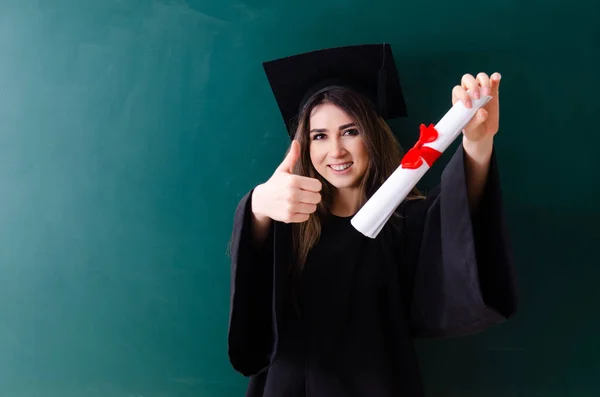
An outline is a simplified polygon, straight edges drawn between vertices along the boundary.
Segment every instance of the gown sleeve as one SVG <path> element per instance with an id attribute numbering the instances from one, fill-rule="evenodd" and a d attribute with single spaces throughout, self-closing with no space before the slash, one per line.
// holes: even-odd
<path id="1" fill-rule="evenodd" d="M 235 213 L 230 250 L 231 262 L 231 288 L 228 339 L 228 352 L 230 361 L 234 369 L 245 376 L 255 375 L 267 368 L 271 361 L 274 348 L 273 306 L 273 226 L 268 237 L 261 249 L 256 249 L 252 239 L 252 215 L 251 210 L 252 190 L 240 200 Z"/>
<path id="2" fill-rule="evenodd" d="M 415 337 L 450 337 L 474 334 L 507 320 L 516 310 L 517 301 L 514 270 L 503 211 L 500 185 L 495 150 L 493 153 L 485 191 L 476 214 L 471 214 L 468 200 L 463 146 L 461 144 L 442 173 L 441 183 L 424 199 L 407 202 L 404 211 L 405 226 L 409 260 L 412 266 L 413 286 L 409 311 L 411 327 Z"/>

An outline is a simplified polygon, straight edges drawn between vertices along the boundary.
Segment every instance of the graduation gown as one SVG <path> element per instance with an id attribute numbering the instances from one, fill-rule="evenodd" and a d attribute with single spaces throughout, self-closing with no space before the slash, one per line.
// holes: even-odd
<path id="1" fill-rule="evenodd" d="M 463 148 L 461 144 L 443 171 L 440 184 L 423 199 L 404 201 L 376 239 L 365 238 L 351 226 L 350 219 L 333 216 L 323 222 L 321 239 L 308 256 L 300 283 L 293 286 L 288 271 L 291 258 L 291 225 L 274 221 L 266 244 L 259 250 L 253 248 L 251 226 L 251 191 L 240 201 L 235 214 L 231 253 L 231 304 L 228 339 L 229 358 L 234 369 L 249 378 L 247 397 L 291 397 L 310 396 L 363 397 L 424 396 L 413 340 L 419 337 L 447 337 L 474 334 L 508 319 L 516 311 L 515 277 L 504 217 L 495 152 L 493 153 L 485 191 L 476 216 L 472 216 L 468 202 Z"/>

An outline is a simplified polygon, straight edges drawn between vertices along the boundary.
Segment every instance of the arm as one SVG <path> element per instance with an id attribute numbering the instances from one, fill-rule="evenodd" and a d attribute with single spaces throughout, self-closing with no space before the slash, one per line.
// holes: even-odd
<path id="1" fill-rule="evenodd" d="M 292 223 L 306 221 L 320 201 L 321 182 L 316 179 L 293 175 L 292 168 L 301 153 L 298 141 L 293 141 L 289 153 L 268 181 L 256 187 L 241 200 L 237 207 L 235 215 L 231 248 L 231 306 L 228 343 L 230 361 L 235 369 L 246 376 L 259 374 L 270 365 L 276 350 L 275 307 L 275 262 L 280 261 L 282 252 L 289 251 L 287 244 L 292 240 L 277 233 L 277 222 Z"/>
<path id="2" fill-rule="evenodd" d="M 272 228 L 268 229 L 260 248 L 256 243 L 254 232 L 257 225 L 253 220 L 252 205 L 253 190 L 240 200 L 235 212 L 231 248 L 231 288 L 230 311 L 228 338 L 228 352 L 231 364 L 237 371 L 246 376 L 254 375 L 260 372 L 269 365 L 274 349 L 273 310 L 273 237 Z"/>
<path id="3" fill-rule="evenodd" d="M 513 315 L 516 309 L 515 279 L 507 231 L 505 225 L 495 153 L 491 153 L 484 180 L 485 185 L 475 184 L 479 189 L 477 222 L 472 221 L 471 210 L 473 189 L 470 183 L 467 149 L 461 144 L 443 172 L 440 184 L 426 199 L 407 204 L 405 210 L 405 233 L 410 264 L 414 269 L 414 281 L 411 306 L 411 323 L 415 336 L 426 337 L 443 337 L 473 334 L 504 321 Z"/>
<path id="4" fill-rule="evenodd" d="M 474 142 L 463 137 L 463 146 L 465 153 L 465 168 L 467 188 L 470 208 L 472 213 L 476 213 L 483 195 L 489 173 L 490 165 L 493 149 L 493 139 L 484 139 L 480 141 Z"/>
<path id="5" fill-rule="evenodd" d="M 454 105 L 459 100 L 471 107 L 471 95 L 478 99 L 482 95 L 490 95 L 493 99 L 483 108 L 478 110 L 474 117 L 463 130 L 463 137 L 462 144 L 465 154 L 465 169 L 469 204 L 472 213 L 476 213 L 482 198 L 490 168 L 493 150 L 493 140 L 499 129 L 499 87 L 501 77 L 499 73 L 495 73 L 490 77 L 484 73 L 480 73 L 475 77 L 469 74 L 464 75 L 459 86 L 455 86 L 452 93 L 452 101 Z"/>

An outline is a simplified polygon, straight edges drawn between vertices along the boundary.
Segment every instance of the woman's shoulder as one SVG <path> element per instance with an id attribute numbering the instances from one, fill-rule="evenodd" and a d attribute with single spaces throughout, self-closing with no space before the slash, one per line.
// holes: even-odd
<path id="1" fill-rule="evenodd" d="M 417 194 L 407 196 L 396 209 L 388 221 L 388 228 L 394 235 L 403 234 L 408 230 L 414 230 L 417 226 L 417 228 L 425 222 L 428 212 L 438 195 L 437 187 L 425 194 Z"/>
<path id="2" fill-rule="evenodd" d="M 411 194 L 407 196 L 399 206 L 397 210 L 401 215 L 408 216 L 425 211 L 429 208 L 434 201 L 438 198 L 440 191 L 440 186 L 436 185 L 425 193 L 420 192 L 415 194 Z"/>

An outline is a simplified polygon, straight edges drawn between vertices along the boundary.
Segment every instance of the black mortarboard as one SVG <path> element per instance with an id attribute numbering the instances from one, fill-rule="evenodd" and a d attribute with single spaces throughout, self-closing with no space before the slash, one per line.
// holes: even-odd
<path id="1" fill-rule="evenodd" d="M 294 135 L 292 130 L 296 116 L 304 103 L 311 95 L 328 86 L 338 84 L 349 86 L 361 92 L 370 99 L 380 115 L 386 119 L 390 119 L 407 116 L 405 102 L 399 80 L 390 44 L 369 44 L 325 49 L 287 57 L 262 63 L 290 136 Z"/>

